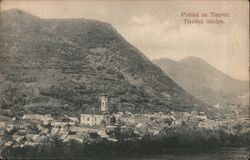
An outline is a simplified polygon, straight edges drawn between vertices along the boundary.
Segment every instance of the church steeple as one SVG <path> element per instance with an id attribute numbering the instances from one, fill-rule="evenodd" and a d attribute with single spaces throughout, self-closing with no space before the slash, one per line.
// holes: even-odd
<path id="1" fill-rule="evenodd" d="M 108 98 L 106 94 L 107 93 L 103 93 L 100 98 L 101 104 L 101 105 L 100 109 L 102 114 L 107 114 L 108 112 Z"/>

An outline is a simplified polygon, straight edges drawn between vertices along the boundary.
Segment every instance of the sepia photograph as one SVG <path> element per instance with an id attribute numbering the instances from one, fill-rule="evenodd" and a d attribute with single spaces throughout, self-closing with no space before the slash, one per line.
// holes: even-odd
<path id="1" fill-rule="evenodd" d="M 0 159 L 42 159 L 49 160 L 53 159 L 100 160 L 248 160 L 250 156 L 249 60 L 249 2 L 245 0 L 218 1 L 210 0 L 59 0 L 0 0 Z"/>

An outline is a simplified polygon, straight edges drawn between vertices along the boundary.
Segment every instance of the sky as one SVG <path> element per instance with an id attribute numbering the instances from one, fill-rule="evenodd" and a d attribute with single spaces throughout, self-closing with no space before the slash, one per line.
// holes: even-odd
<path id="1" fill-rule="evenodd" d="M 64 0 L 3 0 L 1 3 L 1 11 L 7 10 L 13 8 L 18 8 L 42 18 L 83 18 L 94 19 L 107 22 L 113 25 L 123 37 L 145 54 L 148 58 L 152 60 L 166 57 L 178 61 L 187 57 L 192 56 L 198 57 L 206 61 L 223 72 L 235 78 L 245 80 L 249 80 L 249 74 L 248 70 L 249 64 L 249 6 L 247 1 L 240 0 L 224 1 L 170 1 L 158 0 L 154 1 L 148 0 L 140 0 L 136 1 L 128 0 L 70 0 L 72 1 Z M 182 13 L 198 13 L 211 13 L 209 12 L 222 13 L 228 13 L 230 17 L 222 18 L 211 18 L 214 19 L 223 19 L 225 24 L 184 24 L 184 18 L 195 19 L 195 17 L 181 17 Z M 205 20 L 206 18 L 197 17 L 201 19 Z"/>

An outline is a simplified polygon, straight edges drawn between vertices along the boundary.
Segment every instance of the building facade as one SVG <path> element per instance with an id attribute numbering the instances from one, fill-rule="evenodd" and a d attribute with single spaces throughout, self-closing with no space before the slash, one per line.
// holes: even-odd
<path id="1" fill-rule="evenodd" d="M 108 98 L 106 94 L 104 93 L 103 93 L 100 98 L 100 110 L 101 114 L 99 115 L 95 114 L 94 107 L 93 109 L 93 113 L 91 114 L 81 114 L 80 117 L 80 124 L 84 125 L 93 126 L 99 126 L 104 127 L 109 124 L 110 124 L 110 117 L 111 117 L 108 113 Z"/>
<path id="2" fill-rule="evenodd" d="M 80 124 L 84 125 L 93 126 L 99 126 L 104 127 L 110 123 L 110 116 L 106 115 L 102 115 L 88 114 L 81 114 L 80 117 Z"/>

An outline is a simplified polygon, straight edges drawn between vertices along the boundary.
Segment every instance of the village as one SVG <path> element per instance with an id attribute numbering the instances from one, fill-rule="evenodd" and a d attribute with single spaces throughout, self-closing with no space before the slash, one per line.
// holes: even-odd
<path id="1" fill-rule="evenodd" d="M 24 114 L 20 120 L 16 120 L 14 116 L 11 122 L 0 122 L 0 148 L 9 147 L 15 148 L 16 147 L 33 146 L 50 141 L 54 137 L 58 137 L 63 142 L 76 141 L 80 143 L 90 143 L 94 141 L 98 138 L 105 139 L 108 141 L 117 142 L 118 140 L 114 133 L 118 128 L 120 132 L 126 132 L 130 129 L 132 129 L 132 133 L 139 139 L 145 134 L 155 136 L 161 133 L 161 129 L 181 127 L 183 124 L 197 128 L 210 129 L 212 130 L 219 127 L 223 121 L 219 121 L 208 119 L 206 113 L 197 111 L 187 112 L 172 112 L 165 114 L 161 112 L 149 114 L 134 114 L 128 111 L 109 114 L 108 97 L 105 93 L 100 96 L 100 114 L 95 114 L 95 109 L 94 107 L 91 114 L 82 114 L 78 117 L 70 117 L 66 115 L 56 119 L 49 114 L 44 115 L 34 114 Z"/>

